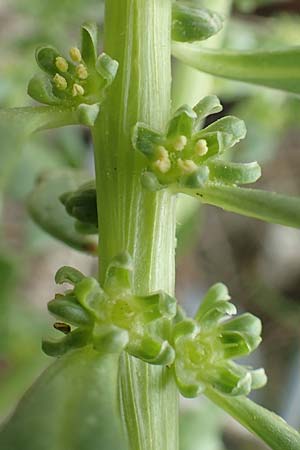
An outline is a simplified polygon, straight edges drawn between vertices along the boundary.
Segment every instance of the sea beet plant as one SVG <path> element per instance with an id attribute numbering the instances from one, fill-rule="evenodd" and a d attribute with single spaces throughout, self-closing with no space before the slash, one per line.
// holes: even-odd
<path id="1" fill-rule="evenodd" d="M 56 237 L 80 250 L 99 255 L 99 275 L 95 278 L 86 276 L 72 267 L 63 267 L 56 273 L 55 282 L 72 286 L 48 303 L 49 312 L 57 318 L 54 326 L 61 338 L 43 340 L 43 351 L 56 359 L 33 386 L 0 431 L 0 447 L 6 450 L 94 450 L 98 449 L 173 450 L 178 449 L 178 392 L 187 397 L 205 395 L 228 412 L 275 450 L 300 450 L 300 435 L 277 416 L 246 398 L 251 390 L 263 387 L 267 380 L 264 370 L 238 364 L 235 360 L 254 351 L 261 342 L 261 321 L 250 313 L 235 316 L 237 308 L 231 303 L 227 288 L 221 282 L 212 286 L 201 301 L 194 318 L 187 317 L 174 296 L 175 206 L 178 192 L 191 195 L 206 203 L 248 216 L 299 228 L 300 224 L 300 201 L 296 198 L 238 186 L 256 181 L 262 174 L 257 162 L 243 164 L 230 161 L 231 150 L 247 134 L 244 122 L 234 116 L 226 116 L 205 127 L 204 118 L 223 109 L 215 95 L 203 96 L 196 105 L 185 105 L 171 113 L 171 53 L 191 66 L 215 75 L 300 93 L 300 50 L 296 47 L 273 51 L 239 52 L 208 50 L 200 42 L 217 33 L 222 28 L 223 18 L 216 12 L 196 7 L 194 3 L 165 0 L 106 0 L 105 7 L 104 53 L 98 55 L 97 27 L 90 23 L 82 25 L 82 47 L 72 46 L 67 57 L 51 46 L 40 46 L 35 53 L 40 72 L 29 81 L 28 94 L 42 106 L 0 111 L 0 120 L 24 137 L 37 130 L 81 123 L 91 128 L 94 144 L 96 179 L 91 181 L 86 174 L 64 170 L 41 178 L 28 201 L 29 211 L 36 222 Z M 98 246 L 92 243 L 90 235 L 99 235 Z"/>

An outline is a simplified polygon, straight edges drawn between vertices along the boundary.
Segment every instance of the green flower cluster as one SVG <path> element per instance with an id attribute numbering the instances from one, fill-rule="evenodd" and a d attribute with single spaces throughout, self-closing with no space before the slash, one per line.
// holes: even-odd
<path id="1" fill-rule="evenodd" d="M 28 94 L 34 99 L 43 104 L 64 107 L 68 107 L 76 110 L 79 122 L 89 126 L 93 125 L 99 113 L 99 105 L 104 97 L 106 89 L 110 86 L 116 75 L 118 68 L 118 63 L 103 52 L 99 57 L 97 51 L 98 42 L 97 37 L 97 26 L 92 23 L 87 23 L 82 25 L 81 29 L 82 31 L 81 50 L 76 47 L 72 47 L 69 52 L 69 59 L 64 58 L 57 49 L 51 46 L 40 46 L 36 51 L 36 60 L 38 65 L 43 72 L 36 75 L 30 80 L 28 87 Z"/>
<path id="2" fill-rule="evenodd" d="M 186 189 L 201 188 L 208 184 L 220 183 L 233 185 L 251 183 L 257 180 L 261 174 L 260 166 L 255 162 L 246 164 L 232 163 L 223 160 L 224 153 L 246 136 L 246 129 L 243 121 L 233 116 L 224 117 L 201 130 L 202 120 L 207 116 L 222 111 L 222 106 L 216 96 L 209 96 L 202 99 L 193 109 L 186 105 L 179 108 L 171 119 L 165 133 L 154 130 L 143 123 L 137 123 L 134 128 L 132 140 L 134 148 L 144 154 L 148 161 L 148 170 L 142 174 L 142 184 L 150 190 L 154 191 L 168 187 L 176 193 Z"/>
<path id="3" fill-rule="evenodd" d="M 75 269 L 68 267 L 61 268 L 57 273 L 55 279 L 58 284 L 69 283 L 73 285 L 73 289 L 68 291 L 63 295 L 56 295 L 55 299 L 48 303 L 48 308 L 50 312 L 64 322 L 56 322 L 53 326 L 67 335 L 61 339 L 43 342 L 43 349 L 49 356 L 59 356 L 72 349 L 87 345 L 91 345 L 100 352 L 120 352 L 124 349 L 132 355 L 152 364 L 171 364 L 175 358 L 174 348 L 169 344 L 171 325 L 171 319 L 176 315 L 176 299 L 163 292 L 156 292 L 147 296 L 135 296 L 132 291 L 132 273 L 133 269 L 131 257 L 126 253 L 122 253 L 113 259 L 108 268 L 103 288 L 99 284 L 95 278 L 85 276 Z"/>
<path id="4" fill-rule="evenodd" d="M 254 351 L 261 342 L 261 321 L 256 317 L 248 313 L 226 321 L 230 315 L 236 314 L 236 308 L 229 300 L 228 290 L 223 284 L 219 283 L 210 288 L 203 300 L 196 314 L 194 319 L 184 319 L 175 325 L 173 334 L 176 357 L 174 366 L 177 385 L 181 393 L 187 397 L 194 397 L 198 395 L 210 386 L 224 394 L 235 396 L 248 394 L 252 390 L 264 386 L 267 380 L 263 369 L 253 370 L 249 367 L 236 364 L 232 359 L 247 355 Z"/>
<path id="5" fill-rule="evenodd" d="M 232 319 L 228 317 L 236 313 L 236 308 L 229 300 L 227 288 L 221 283 L 214 285 L 207 293 L 196 314 L 194 319 L 186 318 L 174 298 L 164 292 L 157 292 L 144 296 L 135 296 L 132 290 L 132 279 L 133 265 L 131 257 L 125 252 L 113 259 L 108 268 L 103 287 L 93 277 L 86 277 L 75 269 L 68 267 L 61 268 L 56 275 L 57 284 L 70 283 L 74 288 L 56 296 L 48 305 L 49 311 L 61 321 L 54 324 L 55 328 L 65 334 L 63 338 L 56 340 L 44 340 L 43 349 L 49 356 L 60 356 L 70 350 L 88 345 L 102 353 L 113 353 L 125 350 L 130 354 L 151 364 L 165 365 L 172 369 L 180 392 L 187 397 L 196 397 L 209 386 L 227 395 L 246 395 L 253 389 L 261 387 L 266 383 L 266 377 L 263 369 L 253 370 L 249 367 L 236 364 L 232 359 L 247 355 L 256 349 L 261 341 L 261 323 L 259 319 L 247 313 Z"/>

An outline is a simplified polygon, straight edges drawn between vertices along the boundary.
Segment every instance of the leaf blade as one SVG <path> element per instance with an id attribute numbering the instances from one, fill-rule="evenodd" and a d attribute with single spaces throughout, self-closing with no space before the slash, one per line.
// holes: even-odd
<path id="1" fill-rule="evenodd" d="M 250 431 L 260 438 L 274 450 L 300 450 L 300 434 L 286 423 L 283 419 L 272 412 L 255 403 L 246 397 L 237 397 L 233 398 L 228 396 L 224 396 L 212 389 L 206 389 L 205 394 L 208 398 L 227 412 Z"/>
<path id="2" fill-rule="evenodd" d="M 268 191 L 220 185 L 212 185 L 212 184 L 198 190 L 186 189 L 184 193 L 195 196 L 204 203 L 223 208 L 225 210 L 268 222 L 275 223 L 296 228 L 300 228 L 300 198 L 283 195 Z"/>
<path id="3" fill-rule="evenodd" d="M 300 94 L 300 46 L 281 48 L 283 49 L 264 50 L 260 49 L 251 51 L 218 50 L 208 49 L 198 46 L 185 44 L 174 42 L 172 48 L 173 55 L 184 63 L 202 71 L 216 76 L 277 89 L 296 94 Z"/>
<path id="4" fill-rule="evenodd" d="M 56 360 L 40 377 L 22 399 L 13 415 L 0 429 L 0 447 L 7 450 L 67 450 L 71 449 L 78 450 L 107 448 L 116 450 L 122 448 L 127 448 L 125 439 L 121 431 L 121 425 L 117 399 L 117 380 L 119 355 L 101 354 L 90 348 L 74 351 L 63 357 Z"/>

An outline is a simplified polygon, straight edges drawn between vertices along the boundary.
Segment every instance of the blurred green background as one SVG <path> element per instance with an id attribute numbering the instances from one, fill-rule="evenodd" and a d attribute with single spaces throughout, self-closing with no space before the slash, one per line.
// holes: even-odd
<path id="1" fill-rule="evenodd" d="M 254 394 L 256 400 L 279 413 L 294 427 L 300 428 L 300 327 L 300 234 L 298 230 L 267 224 L 220 211 L 212 207 L 201 208 L 194 200 L 183 199 L 178 206 L 177 295 L 188 311 L 193 312 L 206 289 L 217 280 L 229 285 L 233 300 L 240 312 L 247 310 L 263 318 L 263 343 L 255 356 L 254 365 L 264 366 L 269 376 L 268 387 Z M 54 273 L 62 264 L 72 265 L 92 274 L 96 267 L 96 259 L 71 250 L 42 231 L 31 220 L 26 210 L 26 201 L 38 176 L 50 170 L 84 168 L 93 174 L 93 160 L 90 135 L 86 129 L 77 127 L 36 134 L 21 148 L 7 148 L 5 130 L 3 126 L 0 130 L 0 186 L 2 190 L 0 198 L 0 287 L 0 418 L 7 416 L 25 390 L 51 360 L 40 352 L 41 337 L 49 334 L 51 321 L 45 305 L 54 293 Z M 263 176 L 258 186 L 271 190 L 297 195 L 300 191 L 299 169 L 300 165 L 300 103 L 298 99 L 270 90 L 196 74 L 174 62 L 174 108 L 180 103 L 212 93 L 218 94 L 224 106 L 223 114 L 234 114 L 245 120 L 248 131 L 247 137 L 231 157 L 238 161 L 257 160 L 263 167 Z M 96 0 L 54 0 L 47 2 L 36 0 L 1 0 L 0 5 L 0 107 L 13 107 L 33 104 L 26 93 L 27 82 L 36 70 L 34 51 L 39 43 L 50 43 L 66 53 L 68 48 L 78 43 L 80 23 L 97 19 L 101 31 L 103 23 L 103 2 Z M 222 45 L 228 48 L 246 49 L 300 44 L 300 1 L 235 0 L 232 6 L 231 17 L 222 38 L 208 40 L 205 45 Z M 209 403 L 200 400 L 182 402 L 181 450 L 244 450 L 264 447 Z M 224 0 L 225 9 L 229 9 L 230 1 Z M 203 0 L 204 6 L 213 3 Z"/>

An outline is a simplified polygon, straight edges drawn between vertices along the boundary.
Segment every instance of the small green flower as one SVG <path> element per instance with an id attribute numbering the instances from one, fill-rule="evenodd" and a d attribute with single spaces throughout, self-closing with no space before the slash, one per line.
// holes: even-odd
<path id="1" fill-rule="evenodd" d="M 164 134 L 150 128 L 145 124 L 138 122 L 134 128 L 132 140 L 134 148 L 144 154 L 148 161 L 148 170 L 141 176 L 144 187 L 155 191 L 169 186 L 175 193 L 184 188 L 201 188 L 209 183 L 242 184 L 254 182 L 261 175 L 260 168 L 256 162 L 248 164 L 229 163 L 222 159 L 225 152 L 245 137 L 246 133 L 244 122 L 233 116 L 228 116 L 216 121 L 202 130 L 200 128 L 201 123 L 206 116 L 221 111 L 222 107 L 217 97 L 213 96 L 204 97 L 192 110 L 187 104 L 178 109 L 170 121 Z"/>
<path id="2" fill-rule="evenodd" d="M 54 105 L 67 107 L 74 109 L 78 112 L 78 121 L 88 126 L 93 126 L 99 111 L 99 105 L 103 100 L 107 89 L 113 81 L 116 75 L 119 64 L 104 53 L 99 56 L 97 54 L 97 28 L 95 24 L 87 23 L 82 26 L 82 36 L 81 51 L 76 47 L 72 47 L 69 52 L 70 60 L 62 56 L 57 49 L 51 46 L 41 46 L 36 51 L 36 61 L 42 72 L 34 76 L 29 83 L 28 88 L 28 92 L 31 97 L 41 103 L 49 105 Z"/>
<path id="3" fill-rule="evenodd" d="M 63 295 L 57 295 L 48 305 L 48 309 L 57 318 L 70 326 L 54 327 L 66 334 L 60 341 L 44 341 L 43 348 L 46 353 L 56 357 L 69 350 L 80 346 L 91 345 L 100 352 L 119 352 L 124 349 L 132 355 L 153 364 L 171 364 L 175 356 L 174 351 L 168 341 L 171 331 L 171 320 L 176 314 L 176 299 L 163 292 L 158 292 L 145 296 L 136 296 L 132 291 L 132 276 L 133 266 L 131 258 L 127 253 L 122 253 L 113 259 L 108 268 L 103 288 L 99 284 L 95 278 L 83 276 L 78 270 L 68 267 L 63 267 L 56 273 L 56 283 L 67 283 L 73 284 L 73 289 L 68 291 Z"/>
<path id="4" fill-rule="evenodd" d="M 247 355 L 254 351 L 261 342 L 261 321 L 256 317 L 247 313 L 232 319 L 228 317 L 236 313 L 236 307 L 230 302 L 227 288 L 220 283 L 213 286 L 207 293 L 196 314 L 194 319 L 184 319 L 174 326 L 174 347 L 176 352 L 175 367 L 175 378 L 180 391 L 185 397 L 196 397 L 209 386 L 225 394 L 235 396 L 249 394 L 250 390 L 262 387 L 266 382 L 266 376 L 263 369 L 253 370 L 249 367 L 239 365 L 231 359 Z"/>

